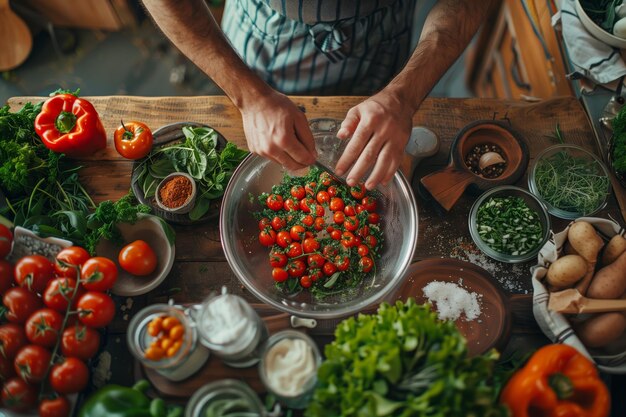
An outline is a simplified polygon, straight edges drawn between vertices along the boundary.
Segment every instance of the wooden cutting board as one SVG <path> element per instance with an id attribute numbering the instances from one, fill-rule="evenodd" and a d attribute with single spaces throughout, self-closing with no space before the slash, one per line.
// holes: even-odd
<path id="1" fill-rule="evenodd" d="M 9 0 L 0 0 L 0 71 L 6 71 L 15 68 L 24 62 L 30 53 L 33 43 L 32 36 L 28 27 L 23 20 L 12 11 L 9 4 Z"/>

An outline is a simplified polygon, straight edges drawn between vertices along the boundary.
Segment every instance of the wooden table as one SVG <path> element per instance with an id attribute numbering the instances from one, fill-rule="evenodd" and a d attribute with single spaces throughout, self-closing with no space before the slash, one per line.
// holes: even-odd
<path id="1" fill-rule="evenodd" d="M 422 161 L 412 180 L 419 207 L 419 235 L 415 260 L 436 257 L 452 257 L 468 260 L 485 268 L 501 283 L 505 291 L 512 293 L 513 329 L 511 339 L 504 353 L 524 352 L 548 342 L 539 329 L 532 314 L 530 293 L 532 288 L 529 269 L 533 263 L 513 265 L 493 261 L 480 254 L 471 241 L 467 225 L 469 209 L 476 196 L 466 194 L 448 214 L 442 212 L 436 205 L 422 197 L 419 191 L 419 178 L 445 165 L 450 145 L 457 132 L 468 123 L 482 119 L 504 119 L 527 140 L 531 153 L 531 163 L 539 151 L 556 142 L 552 137 L 558 123 L 566 141 L 597 152 L 597 145 L 583 109 L 575 98 L 567 97 L 530 104 L 522 102 L 485 99 L 427 99 L 414 118 L 414 124 L 431 128 L 441 140 L 441 149 L 435 157 Z M 140 120 L 155 128 L 172 122 L 189 121 L 204 123 L 216 128 L 229 140 L 242 147 L 246 146 L 240 114 L 227 98 L 221 96 L 177 98 L 172 97 L 152 98 L 114 96 L 88 98 L 98 110 L 109 137 L 108 148 L 82 161 L 81 179 L 96 202 L 119 198 L 129 191 L 131 162 L 122 159 L 116 152 L 112 142 L 112 133 L 121 120 Z M 226 262 L 220 242 L 217 221 L 200 226 L 176 227 L 176 261 L 167 280 L 148 295 L 135 298 L 131 310 L 119 311 L 109 330 L 107 349 L 113 356 L 111 382 L 130 384 L 132 377 L 131 355 L 125 345 L 125 333 L 129 317 L 145 305 L 165 301 L 171 296 L 178 304 L 199 302 L 211 292 L 226 284 L 231 293 L 238 294 L 252 302 L 257 301 L 239 282 Z M 293 97 L 294 102 L 305 112 L 308 118 L 327 117 L 342 119 L 349 108 L 361 101 L 361 97 Z M 599 216 L 610 216 L 623 224 L 626 211 L 621 211 L 613 195 Z M 27 101 L 40 101 L 39 97 L 10 98 L 9 103 L 14 110 Z M 626 414 L 623 396 L 614 395 L 616 416 Z M 552 218 L 554 231 L 562 230 L 568 222 Z M 613 378 L 614 387 L 626 386 L 625 378 Z M 527 189 L 527 179 L 525 175 L 518 183 Z M 118 300 L 121 307 L 127 300 Z"/>

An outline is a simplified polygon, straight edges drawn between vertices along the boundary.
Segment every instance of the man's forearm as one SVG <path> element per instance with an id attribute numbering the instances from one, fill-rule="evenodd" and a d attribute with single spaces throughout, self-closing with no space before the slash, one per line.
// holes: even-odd
<path id="1" fill-rule="evenodd" d="M 256 95 L 266 94 L 270 87 L 247 67 L 230 45 L 203 0 L 143 0 L 144 5 L 158 26 L 164 33 L 180 50 L 184 54 L 212 79 L 227 94 L 237 107 L 242 108 L 248 100 L 253 100 Z"/>
<path id="2" fill-rule="evenodd" d="M 441 77 L 460 55 L 467 46 L 486 17 L 492 0 L 483 1 L 469 0 L 440 0 L 434 6 L 428 16 L 421 34 L 419 43 L 403 70 L 392 80 L 384 90 L 391 93 L 408 106 L 415 112 L 423 100 Z"/>

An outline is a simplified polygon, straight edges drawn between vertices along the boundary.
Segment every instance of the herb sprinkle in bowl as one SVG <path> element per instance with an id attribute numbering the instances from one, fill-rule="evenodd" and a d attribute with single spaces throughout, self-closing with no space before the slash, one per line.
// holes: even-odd
<path id="1" fill-rule="evenodd" d="M 470 210 L 469 221 L 470 234 L 477 247 L 488 256 L 501 262 L 514 263 L 521 263 L 533 259 L 549 238 L 551 227 L 549 215 L 543 204 L 536 196 L 521 188 L 513 186 L 500 186 L 483 193 L 476 201 Z"/>
<path id="2" fill-rule="evenodd" d="M 548 148 L 538 155 L 529 173 L 529 189 L 535 195 L 546 205 L 549 213 L 559 218 L 572 220 L 581 217 L 592 215 L 604 207 L 610 192 L 610 183 L 607 169 L 597 156 L 577 145 L 565 144 L 560 144 Z"/>

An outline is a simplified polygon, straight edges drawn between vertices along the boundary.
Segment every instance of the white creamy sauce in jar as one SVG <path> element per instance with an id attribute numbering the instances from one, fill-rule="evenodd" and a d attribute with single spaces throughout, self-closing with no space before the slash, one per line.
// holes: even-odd
<path id="1" fill-rule="evenodd" d="M 218 297 L 208 305 L 204 320 L 199 324 L 204 327 L 203 332 L 206 335 L 210 342 L 219 345 L 225 345 L 230 344 L 240 339 L 242 335 L 249 331 L 254 324 L 244 309 L 237 297 L 227 294 Z"/>
<path id="2" fill-rule="evenodd" d="M 281 340 L 274 345 L 266 352 L 264 360 L 265 372 L 268 384 L 276 394 L 288 397 L 297 396 L 303 392 L 307 383 L 316 374 L 317 370 L 316 362 L 312 347 L 305 340 L 297 339 L 287 338 Z"/>

